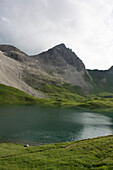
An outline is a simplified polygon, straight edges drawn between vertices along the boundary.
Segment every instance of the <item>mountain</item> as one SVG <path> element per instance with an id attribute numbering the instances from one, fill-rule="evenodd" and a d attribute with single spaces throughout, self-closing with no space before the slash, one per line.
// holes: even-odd
<path id="1" fill-rule="evenodd" d="M 67 48 L 66 47 L 64 44 L 60 44 L 47 51 L 37 55 L 33 56 L 31 56 L 36 62 L 37 60 L 37 65 L 40 66 L 41 69 L 47 72 L 55 73 L 60 77 L 61 77 L 63 81 L 70 84 L 74 86 L 78 86 L 82 88 L 83 91 L 87 93 L 91 88 L 91 84 L 85 80 L 85 76 L 86 77 L 91 81 L 91 77 L 85 68 L 85 66 L 83 63 L 71 49 Z"/>
<path id="2" fill-rule="evenodd" d="M 17 48 L 13 46 L 9 45 L 0 45 L 0 66 L 1 64 L 0 71 L 0 83 L 14 87 L 27 93 L 37 97 L 42 97 L 46 98 L 53 96 L 59 99 L 63 97 L 64 98 L 75 98 L 74 94 L 78 94 L 82 95 L 86 94 L 104 92 L 113 92 L 113 86 L 112 88 L 113 80 L 113 66 L 108 70 L 103 71 L 99 70 L 86 70 L 85 65 L 73 51 L 65 46 L 65 44 L 60 44 L 48 50 L 33 56 L 29 56 Z"/>
<path id="3" fill-rule="evenodd" d="M 0 45 L 0 49 L 3 53 L 1 54 L 3 58 L 3 56 L 7 56 L 7 63 L 9 61 L 8 60 L 13 61 L 10 63 L 16 62 L 16 64 L 21 66 L 21 73 L 18 74 L 20 74 L 22 79 L 25 83 L 31 87 L 36 90 L 40 89 L 41 86 L 44 86 L 44 84 L 57 85 L 62 85 L 63 83 L 67 83 L 78 88 L 80 88 L 83 93 L 88 93 L 92 88 L 91 82 L 90 84 L 91 78 L 83 63 L 71 49 L 67 48 L 64 44 L 60 44 L 40 54 L 38 54 L 34 56 L 29 56 L 15 47 L 14 47 L 10 45 Z M 1 79 L 1 84 L 2 82 L 11 86 L 16 83 L 6 83 Z M 17 78 L 16 74 L 17 69 L 14 73 Z M 6 69 L 4 64 L 4 70 L 8 70 Z M 8 79 L 11 79 L 10 75 Z M 14 78 L 14 82 L 15 80 L 16 78 Z M 14 60 L 10 60 L 12 59 L 14 59 Z M 13 68 L 13 66 L 10 67 Z M 17 85 L 16 88 L 18 88 Z M 88 79 L 89 81 L 86 80 Z M 19 80 L 18 83 L 19 85 Z"/>
<path id="4" fill-rule="evenodd" d="M 104 92 L 108 92 L 113 93 L 113 65 L 110 69 L 106 70 L 88 70 L 88 71 L 91 76 L 93 81 L 92 80 L 93 84 L 93 92 L 95 93 Z"/>

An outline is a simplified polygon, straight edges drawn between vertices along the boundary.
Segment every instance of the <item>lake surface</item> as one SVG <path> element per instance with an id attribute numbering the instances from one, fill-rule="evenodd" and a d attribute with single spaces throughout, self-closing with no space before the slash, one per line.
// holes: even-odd
<path id="1" fill-rule="evenodd" d="M 49 143 L 55 143 L 60 142 L 73 141 L 81 139 L 96 137 L 98 136 L 113 135 L 113 113 L 96 113 L 86 112 L 74 109 L 74 108 L 70 109 L 52 108 L 41 108 L 37 106 L 0 106 L 0 142 L 9 142 L 28 143 L 32 145 L 35 145 Z"/>

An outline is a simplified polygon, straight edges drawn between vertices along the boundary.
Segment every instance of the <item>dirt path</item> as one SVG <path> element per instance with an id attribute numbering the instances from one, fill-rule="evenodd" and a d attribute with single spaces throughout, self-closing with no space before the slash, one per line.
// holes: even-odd
<path id="1" fill-rule="evenodd" d="M 71 145 L 70 145 L 64 148 L 66 149 L 70 148 L 79 143 L 75 143 Z"/>

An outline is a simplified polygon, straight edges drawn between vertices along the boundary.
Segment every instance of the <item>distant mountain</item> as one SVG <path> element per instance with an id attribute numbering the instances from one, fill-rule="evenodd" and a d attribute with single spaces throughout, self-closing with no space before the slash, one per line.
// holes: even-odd
<path id="1" fill-rule="evenodd" d="M 113 65 L 110 69 L 106 70 L 88 70 L 88 71 L 92 78 L 93 82 L 93 91 L 94 93 L 105 92 L 109 92 L 113 93 Z"/>

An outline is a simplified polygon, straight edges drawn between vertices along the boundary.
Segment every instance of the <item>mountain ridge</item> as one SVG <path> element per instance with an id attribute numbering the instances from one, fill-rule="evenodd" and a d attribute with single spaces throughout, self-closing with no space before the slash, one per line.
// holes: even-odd
<path id="1" fill-rule="evenodd" d="M 101 87 L 103 82 L 104 83 L 109 82 L 109 79 L 107 81 L 105 74 L 109 75 L 113 73 L 113 66 L 109 69 L 104 71 L 96 70 L 92 70 L 86 69 L 84 63 L 80 59 L 71 49 L 66 47 L 65 44 L 62 43 L 50 49 L 39 54 L 33 55 L 28 55 L 17 48 L 11 45 L 0 45 L 0 51 L 2 51 L 2 57 L 0 56 L 2 59 L 4 55 L 5 56 L 8 57 L 12 59 L 12 61 L 15 60 L 21 67 L 21 73 L 19 70 L 19 74 L 17 84 L 18 84 L 19 84 L 20 90 L 22 90 L 21 85 L 21 81 L 28 85 L 28 89 L 25 88 L 23 91 L 26 92 L 28 91 L 29 88 L 36 90 L 30 94 L 36 96 L 35 92 L 45 87 L 47 84 L 51 86 L 61 86 L 66 83 L 69 84 L 77 89 L 80 88 L 83 94 L 87 94 L 93 92 L 94 92 L 96 82 L 98 86 L 98 89 L 101 88 L 105 91 L 109 92 L 113 92 L 112 85 L 109 86 L 111 90 L 110 91 L 105 89 Z M 0 83 L 1 83 L 12 86 L 13 84 L 14 79 L 13 78 L 12 83 L 8 83 L 4 81 L 3 80 L 3 76 L 1 76 L 1 78 Z M 9 73 L 15 71 L 11 70 L 14 66 L 11 66 L 10 69 Z M 5 67 L 5 63 L 4 65 L 4 70 L 8 70 Z M 17 85 L 15 88 L 18 88 L 18 85 Z M 113 78 L 111 77 L 110 77 L 111 80 Z M 16 74 L 16 71 L 15 73 L 12 74 Z M 10 80 L 10 75 L 9 78 Z M 106 87 L 107 89 L 107 84 Z"/>

